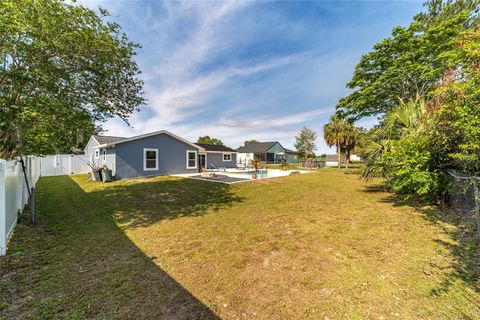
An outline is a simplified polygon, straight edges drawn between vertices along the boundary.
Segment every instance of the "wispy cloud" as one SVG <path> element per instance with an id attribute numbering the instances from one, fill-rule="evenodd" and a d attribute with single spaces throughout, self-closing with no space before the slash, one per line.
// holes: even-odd
<path id="1" fill-rule="evenodd" d="M 221 117 L 220 119 L 212 121 L 207 120 L 199 123 L 192 124 L 186 123 L 179 125 L 178 124 L 163 126 L 174 131 L 189 139 L 194 140 L 199 136 L 208 134 L 209 135 L 221 138 L 223 142 L 228 145 L 235 146 L 239 145 L 245 140 L 254 138 L 260 140 L 281 140 L 288 148 L 293 145 L 295 136 L 298 134 L 300 128 L 306 123 L 317 120 L 321 117 L 332 113 L 332 108 L 328 108 L 320 110 L 290 114 L 281 116 L 267 115 L 252 117 L 251 115 L 241 116 L 232 115 L 228 117 Z M 318 142 L 322 142 L 320 135 Z"/>
<path id="2" fill-rule="evenodd" d="M 147 130 L 152 125 L 171 125 L 192 117 L 198 112 L 203 112 L 198 107 L 203 104 L 214 98 L 216 90 L 235 77 L 244 77 L 282 67 L 295 62 L 297 57 L 295 56 L 289 56 L 270 60 L 251 66 L 242 68 L 236 67 L 229 67 L 224 70 L 218 70 L 208 74 L 199 76 L 193 80 L 182 82 L 173 81 L 175 83 L 167 85 L 159 92 L 155 92 L 155 89 L 149 90 L 148 96 L 150 105 L 155 111 L 155 116 L 151 117 L 139 130 Z"/>

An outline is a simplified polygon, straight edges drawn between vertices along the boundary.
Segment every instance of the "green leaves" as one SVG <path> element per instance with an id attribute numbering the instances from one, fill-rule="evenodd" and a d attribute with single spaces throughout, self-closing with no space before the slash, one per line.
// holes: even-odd
<path id="1" fill-rule="evenodd" d="M 17 1 L 1 1 L 0 6 L 0 40 L 3 44 L 0 48 L 0 156 L 9 158 L 22 153 L 37 154 L 68 151 L 82 146 L 81 137 L 88 137 L 95 130 L 95 123 L 103 121 L 110 117 L 117 116 L 127 121 L 128 116 L 144 102 L 142 95 L 143 82 L 137 78 L 140 71 L 133 58 L 139 45 L 130 42 L 117 24 L 105 21 L 105 11 L 99 16 L 93 11 L 81 6 L 67 4 L 59 0 L 19 0 Z"/>
<path id="2" fill-rule="evenodd" d="M 352 79 L 346 86 L 354 91 L 339 101 L 337 108 L 340 115 L 351 117 L 355 119 L 371 115 L 384 114 L 394 107 L 400 99 L 405 101 L 414 99 L 418 96 L 424 96 L 431 91 L 449 68 L 459 62 L 455 57 L 447 54 L 456 48 L 455 39 L 462 33 L 474 18 L 473 5 L 466 4 L 462 7 L 456 5 L 456 10 L 449 10 L 449 14 L 444 14 L 444 19 L 436 20 L 429 16 L 420 16 L 411 23 L 407 28 L 397 27 L 393 29 L 391 37 L 385 39 L 376 44 L 371 52 L 364 54 L 355 68 Z"/>
<path id="3" fill-rule="evenodd" d="M 296 149 L 299 153 L 301 157 L 307 159 L 315 156 L 314 152 L 316 149 L 316 142 L 317 134 L 314 130 L 307 127 L 303 127 L 298 136 L 296 136 L 296 141 L 294 145 Z"/>
<path id="4" fill-rule="evenodd" d="M 427 12 L 417 15 L 408 28 L 394 28 L 392 36 L 375 45 L 371 52 L 362 57 L 348 86 L 354 90 L 350 95 L 342 99 L 337 106 L 340 114 L 354 118 L 375 114 L 384 114 L 381 124 L 368 133 L 369 140 L 362 149 L 362 156 L 366 164 L 362 174 L 364 178 L 385 177 L 394 191 L 434 199 L 444 194 L 448 190 L 443 180 L 443 174 L 451 168 L 468 174 L 480 174 L 480 35 L 477 30 L 479 1 L 449 1 L 434 0 L 427 2 Z"/>
<path id="5" fill-rule="evenodd" d="M 387 168 L 387 176 L 394 191 L 403 194 L 415 194 L 421 197 L 429 197 L 434 198 L 437 196 L 439 184 L 439 173 L 431 166 L 432 162 L 432 156 L 425 146 L 429 144 L 424 135 L 414 134 L 405 137 L 400 140 L 393 141 L 391 150 L 385 156 L 384 162 L 388 163 Z"/>
<path id="6" fill-rule="evenodd" d="M 203 144 L 210 144 L 219 145 L 223 145 L 223 143 L 220 139 L 214 138 L 209 137 L 211 136 L 200 136 L 197 141 L 196 143 Z"/>

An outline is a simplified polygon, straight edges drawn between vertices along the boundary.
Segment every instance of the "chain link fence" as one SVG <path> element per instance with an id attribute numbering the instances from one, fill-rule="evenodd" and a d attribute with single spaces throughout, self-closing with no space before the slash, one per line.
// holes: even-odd
<path id="1" fill-rule="evenodd" d="M 453 209 L 459 214 L 462 219 L 476 223 L 478 235 L 480 239 L 480 177 L 465 175 L 455 171 L 449 171 L 450 179 L 449 201 Z"/>

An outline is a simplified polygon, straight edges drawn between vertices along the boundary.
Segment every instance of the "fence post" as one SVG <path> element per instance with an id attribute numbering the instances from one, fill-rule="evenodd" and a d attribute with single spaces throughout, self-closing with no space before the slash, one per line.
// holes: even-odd
<path id="1" fill-rule="evenodd" d="M 480 240 L 480 193 L 478 183 L 479 181 L 475 179 L 473 181 L 475 197 L 475 205 L 477 228 L 477 232 Z"/>
<path id="2" fill-rule="evenodd" d="M 6 239 L 7 235 L 6 224 L 6 166 L 6 161 L 1 159 L 0 160 L 0 256 L 6 255 Z"/>
<path id="3" fill-rule="evenodd" d="M 35 202 L 35 189 L 33 186 L 31 189 L 31 198 L 30 202 L 31 216 L 31 220 L 32 224 L 34 224 L 36 223 L 36 219 Z"/>

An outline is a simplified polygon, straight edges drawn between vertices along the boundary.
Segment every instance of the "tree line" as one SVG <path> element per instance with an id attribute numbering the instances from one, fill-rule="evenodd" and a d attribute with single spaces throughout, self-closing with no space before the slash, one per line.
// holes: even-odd
<path id="1" fill-rule="evenodd" d="M 424 11 L 416 15 L 409 26 L 393 28 L 391 36 L 375 44 L 372 51 L 362 56 L 347 87 L 353 91 L 338 102 L 336 114 L 325 127 L 330 143 L 338 145 L 339 137 L 334 133 L 342 131 L 338 128 L 346 124 L 350 126 L 361 117 L 376 115 L 379 119 L 379 124 L 361 135 L 360 141 L 357 146 L 366 163 L 362 176 L 367 179 L 381 176 L 394 191 L 404 194 L 412 194 L 431 199 L 441 199 L 447 192 L 448 171 L 455 170 L 468 175 L 480 175 L 480 38 L 478 13 L 479 1 L 451 1 L 431 0 L 426 2 Z"/>
<path id="2" fill-rule="evenodd" d="M 143 83 L 139 78 L 140 71 L 134 59 L 136 51 L 141 46 L 130 41 L 119 25 L 108 20 L 109 12 L 101 8 L 98 12 L 77 4 L 70 4 L 60 0 L 5 0 L 0 3 L 0 157 L 10 159 L 22 154 L 42 155 L 51 153 L 72 151 L 82 147 L 91 134 L 101 132 L 101 123 L 110 117 L 117 116 L 126 121 L 129 115 L 145 102 L 142 91 Z"/>

